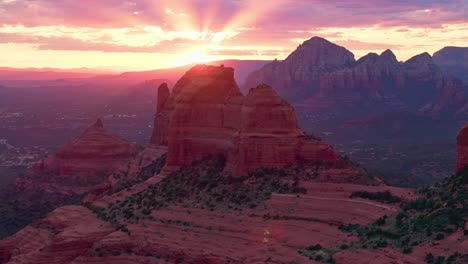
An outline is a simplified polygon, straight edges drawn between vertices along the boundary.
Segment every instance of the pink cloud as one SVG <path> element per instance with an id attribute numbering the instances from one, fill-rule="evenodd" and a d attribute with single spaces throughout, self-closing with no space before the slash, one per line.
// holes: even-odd
<path id="1" fill-rule="evenodd" d="M 79 0 L 16 0 L 18 1 L 0 3 L 0 10 L 3 10 L 0 20 L 1 24 L 21 24 L 29 26 L 46 25 L 60 25 L 102 27 L 116 27 L 140 25 L 166 25 L 170 27 L 184 17 L 177 17 L 171 20 L 168 13 L 164 10 L 170 9 L 176 14 L 184 13 L 203 24 L 207 19 L 213 28 L 220 29 L 236 14 L 242 12 L 245 7 L 244 1 L 234 0 L 190 0 L 169 1 L 135 0 Z M 468 2 L 464 0 L 380 0 L 370 1 L 346 0 L 282 0 L 280 5 L 272 9 L 265 19 L 257 18 L 251 19 L 265 28 L 275 28 L 298 29 L 306 27 L 353 26 L 374 25 L 379 24 L 385 26 L 420 26 L 437 27 L 446 23 L 453 23 L 466 22 L 466 11 L 468 7 Z M 175 3 L 180 10 L 168 8 Z"/>

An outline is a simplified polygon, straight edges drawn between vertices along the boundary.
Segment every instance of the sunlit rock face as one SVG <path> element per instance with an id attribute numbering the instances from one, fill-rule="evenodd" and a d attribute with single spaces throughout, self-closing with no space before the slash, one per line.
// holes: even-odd
<path id="1" fill-rule="evenodd" d="M 230 68 L 199 65 L 188 71 L 176 84 L 173 90 L 168 107 L 171 111 L 168 132 L 168 153 L 167 168 L 176 168 L 207 156 L 220 153 L 225 155 L 232 146 L 232 137 L 238 130 L 240 118 L 240 113 L 243 97 L 234 80 L 234 70 Z"/>
<path id="2" fill-rule="evenodd" d="M 168 158 L 165 171 L 171 171 L 195 161 L 211 155 L 222 154 L 227 157 L 227 170 L 234 175 L 241 175 L 260 167 L 281 167 L 288 164 L 293 164 L 301 160 L 307 160 L 333 163 L 340 160 L 330 146 L 317 140 L 306 139 L 305 135 L 298 127 L 294 109 L 291 105 L 281 98 L 270 86 L 260 85 L 250 90 L 247 96 L 243 96 L 234 80 L 234 72 L 232 68 L 198 65 L 187 72 L 175 86 L 173 92 L 160 112 L 167 112 L 169 117 L 168 127 L 164 125 L 155 127 L 155 134 L 168 134 Z"/>
<path id="3" fill-rule="evenodd" d="M 39 162 L 35 165 L 33 170 L 36 175 L 50 174 L 57 178 L 73 178 L 82 183 L 90 183 L 95 180 L 92 176 L 103 175 L 116 169 L 120 166 L 125 163 L 138 152 L 138 148 L 136 144 L 132 143 L 125 139 L 106 131 L 100 118 L 82 134 L 76 139 L 60 147 L 54 154 Z"/>
<path id="4" fill-rule="evenodd" d="M 468 168 L 468 124 L 464 126 L 464 127 L 459 133 L 457 137 L 458 150 L 457 159 L 457 163 L 456 168 L 458 173 L 464 169 Z"/>

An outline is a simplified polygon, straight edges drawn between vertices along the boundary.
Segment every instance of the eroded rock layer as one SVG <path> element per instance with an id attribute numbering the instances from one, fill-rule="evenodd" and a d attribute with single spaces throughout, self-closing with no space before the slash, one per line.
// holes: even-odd
<path id="1" fill-rule="evenodd" d="M 138 148 L 136 144 L 132 143 L 121 137 L 108 132 L 104 128 L 102 121 L 99 119 L 80 136 L 76 139 L 62 146 L 52 155 L 36 164 L 34 168 L 34 173 L 38 175 L 51 174 L 58 178 L 74 178 L 74 181 L 79 182 L 88 183 L 94 181 L 94 176 L 104 176 L 128 161 L 138 152 Z M 98 178 L 95 183 L 100 183 Z"/>
<path id="2" fill-rule="evenodd" d="M 172 94 L 166 100 L 166 93 L 162 93 L 164 106 L 158 110 L 154 135 L 167 135 L 168 149 L 168 157 L 165 171 L 172 171 L 182 166 L 211 155 L 222 154 L 227 157 L 227 170 L 234 175 L 241 175 L 260 167 L 280 167 L 302 161 L 306 161 L 335 164 L 341 161 L 329 145 L 324 142 L 306 136 L 298 127 L 294 109 L 289 103 L 284 100 L 269 86 L 262 84 L 250 90 L 247 96 L 243 96 L 234 80 L 234 72 L 232 68 L 198 65 L 187 72 L 175 86 Z"/>

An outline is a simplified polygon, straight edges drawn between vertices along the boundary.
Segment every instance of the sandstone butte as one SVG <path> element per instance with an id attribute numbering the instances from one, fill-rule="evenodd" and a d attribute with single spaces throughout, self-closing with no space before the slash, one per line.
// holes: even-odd
<path id="1" fill-rule="evenodd" d="M 100 118 L 95 123 L 85 130 L 79 137 L 64 145 L 58 148 L 56 152 L 45 159 L 37 163 L 33 168 L 33 175 L 42 175 L 49 174 L 58 179 L 68 179 L 73 178 L 74 183 L 89 184 L 96 184 L 101 182 L 103 177 L 125 164 L 136 155 L 139 149 L 137 145 L 119 136 L 106 131 Z"/>
<path id="2" fill-rule="evenodd" d="M 393 214 L 399 210 L 399 205 L 350 197 L 353 192 L 365 190 L 371 192 L 389 191 L 404 201 L 413 200 L 415 196 L 413 190 L 382 185 L 376 186 L 366 186 L 353 183 L 324 183 L 304 180 L 299 183 L 307 192 L 301 195 L 273 193 L 265 203 L 253 209 L 248 207 L 242 211 L 230 210 L 212 210 L 196 207 L 189 207 L 174 203 L 167 207 L 151 211 L 149 216 L 138 221 L 123 221 L 128 233 L 119 230 L 84 206 L 67 206 L 56 209 L 45 218 L 36 221 L 9 238 L 0 241 L 0 263 L 44 264 L 137 263 L 187 263 L 208 264 L 229 263 L 233 264 L 288 263 L 321 263 L 298 254 L 296 250 L 320 243 L 325 249 L 355 242 L 358 238 L 342 231 L 338 227 L 353 224 L 367 225 L 374 222 L 380 217 Z M 234 173 L 245 172 L 256 166 L 279 166 L 288 162 L 301 162 L 301 158 L 313 161 L 323 158 L 332 168 L 340 165 L 340 158 L 324 143 L 312 137 L 305 136 L 297 127 L 293 109 L 275 94 L 269 86 L 261 85 L 251 90 L 247 96 L 241 95 L 232 79 L 232 68 L 198 66 L 189 71 L 176 85 L 171 96 L 167 85 L 160 88 L 159 105 L 155 121 L 157 125 L 150 145 L 125 166 L 113 173 L 124 174 L 129 178 L 135 177 L 152 161 L 159 158 L 168 150 L 168 167 L 173 170 L 203 156 L 218 153 L 226 154 L 229 170 Z M 468 240 L 460 240 L 464 233 L 458 231 L 435 243 L 415 246 L 413 253 L 409 255 L 389 248 L 344 250 L 334 255 L 335 262 L 340 264 L 421 263 L 428 251 L 438 256 L 453 251 L 463 252 L 468 246 Z M 102 197 L 88 197 L 88 207 L 102 208 L 125 201 L 137 201 L 138 194 L 165 179 L 162 173 L 130 187 Z M 345 170 L 328 176 L 342 175 Z M 120 181 L 110 176 L 109 182 Z M 291 155 L 294 150 L 297 156 Z"/>
<path id="3" fill-rule="evenodd" d="M 107 179 L 110 173 L 124 166 L 138 153 L 139 149 L 137 145 L 106 131 L 101 120 L 97 120 L 94 124 L 85 130 L 79 137 L 60 147 L 55 153 L 40 161 L 27 171 L 25 176 L 19 178 L 12 184 L 0 190 L 0 196 L 5 205 L 0 207 L 0 237 L 14 233 L 35 219 L 43 216 L 60 206 L 79 203 L 83 196 Z"/>
<path id="4" fill-rule="evenodd" d="M 198 65 L 189 70 L 175 85 L 171 95 L 165 83 L 160 87 L 158 101 L 162 105 L 158 108 L 155 120 L 155 128 L 152 140 L 152 144 L 168 144 L 168 158 L 165 171 L 173 171 L 183 166 L 211 155 L 222 154 L 228 159 L 227 171 L 234 175 L 242 175 L 254 169 L 261 167 L 279 167 L 300 162 L 307 162 L 328 164 L 336 167 L 344 166 L 345 162 L 333 150 L 328 144 L 305 134 L 298 127 L 294 109 L 289 103 L 284 100 L 268 85 L 262 84 L 249 90 L 246 96 L 241 93 L 234 79 L 234 72 L 233 68 Z"/>
<path id="5" fill-rule="evenodd" d="M 468 124 L 466 124 L 461 130 L 458 135 L 457 138 L 457 144 L 458 148 L 457 155 L 457 162 L 456 169 L 458 173 L 464 169 L 468 168 Z"/>

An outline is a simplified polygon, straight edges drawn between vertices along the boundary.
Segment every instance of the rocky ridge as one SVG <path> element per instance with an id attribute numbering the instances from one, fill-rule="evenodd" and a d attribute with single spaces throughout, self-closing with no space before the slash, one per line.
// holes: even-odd
<path id="1" fill-rule="evenodd" d="M 411 111 L 431 115 L 438 115 L 451 114 L 462 118 L 467 115 L 468 99 L 468 86 L 458 79 L 442 72 L 429 54 L 425 53 L 415 56 L 404 63 L 398 62 L 394 54 L 389 49 L 379 55 L 374 53 L 369 54 L 356 61 L 353 54 L 344 48 L 318 37 L 314 37 L 301 45 L 287 58 L 283 61 L 274 61 L 259 70 L 254 72 L 248 77 L 244 88 L 248 89 L 258 83 L 267 83 L 276 89 L 281 96 L 287 99 L 296 106 L 304 107 L 313 112 L 326 110 L 343 114 L 358 113 L 365 110 L 380 111 Z"/>

